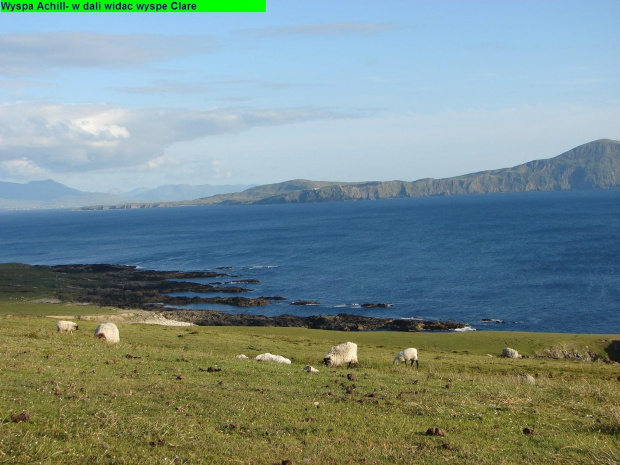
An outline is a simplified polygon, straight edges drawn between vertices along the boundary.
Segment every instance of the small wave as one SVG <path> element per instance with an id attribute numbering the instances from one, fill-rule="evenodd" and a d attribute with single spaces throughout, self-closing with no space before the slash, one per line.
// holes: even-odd
<path id="1" fill-rule="evenodd" d="M 265 269 L 278 268 L 278 266 L 274 265 L 251 265 L 243 268 L 244 270 L 261 269 Z"/>
<path id="2" fill-rule="evenodd" d="M 463 332 L 476 331 L 476 328 L 474 328 L 470 326 L 464 326 L 466 327 L 458 328 L 457 328 L 452 331 L 457 332 Z"/>
<path id="3" fill-rule="evenodd" d="M 291 302 L 291 305 L 300 306 L 320 306 L 321 304 L 320 302 L 312 301 L 306 301 L 303 300 L 299 301 L 295 301 Z"/>

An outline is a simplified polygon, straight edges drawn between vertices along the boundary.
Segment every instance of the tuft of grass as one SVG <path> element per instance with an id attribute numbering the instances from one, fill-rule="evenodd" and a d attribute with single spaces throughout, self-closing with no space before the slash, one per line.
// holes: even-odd
<path id="1" fill-rule="evenodd" d="M 588 346 L 584 347 L 574 342 L 570 343 L 562 342 L 563 343 L 558 343 L 549 348 L 544 349 L 541 354 L 541 356 L 555 359 L 561 359 L 583 361 L 588 362 L 607 358 L 602 356 L 597 352 L 592 351 Z"/>

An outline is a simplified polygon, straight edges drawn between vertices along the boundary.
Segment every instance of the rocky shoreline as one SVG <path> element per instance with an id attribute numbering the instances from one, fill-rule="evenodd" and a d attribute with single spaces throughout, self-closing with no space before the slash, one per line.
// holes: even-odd
<path id="1" fill-rule="evenodd" d="M 346 331 L 367 331 L 376 330 L 416 332 L 421 331 L 445 331 L 465 327 L 465 324 L 451 321 L 441 321 L 417 319 L 399 319 L 372 317 L 341 313 L 337 315 L 314 315 L 305 317 L 286 314 L 272 317 L 261 315 L 239 314 L 230 314 L 213 310 L 170 310 L 163 312 L 164 317 L 176 320 L 189 322 L 202 326 L 264 326 L 287 327 L 299 327 L 311 329 Z"/>
<path id="2" fill-rule="evenodd" d="M 350 314 L 299 316 L 288 314 L 273 316 L 231 313 L 212 310 L 184 310 L 173 307 L 192 304 L 221 304 L 238 307 L 249 307 L 266 306 L 276 301 L 287 300 L 281 296 L 264 296 L 252 298 L 236 295 L 232 296 L 194 297 L 170 295 L 175 293 L 220 294 L 242 294 L 251 290 L 237 284 L 254 284 L 258 280 L 246 280 L 217 271 L 191 272 L 142 270 L 132 266 L 97 264 L 79 265 L 35 266 L 27 267 L 37 271 L 49 273 L 53 280 L 55 297 L 64 302 L 77 302 L 101 306 L 111 306 L 124 309 L 135 309 L 161 313 L 165 318 L 206 326 L 263 326 L 296 327 L 344 331 L 357 331 L 378 330 L 397 331 L 452 330 L 467 327 L 465 323 L 448 321 L 370 317 Z M 208 284 L 194 283 L 188 279 L 226 279 Z M 292 301 L 290 305 L 309 305 L 318 303 L 311 300 Z M 378 303 L 368 303 L 361 306 L 387 308 L 390 304 Z"/>

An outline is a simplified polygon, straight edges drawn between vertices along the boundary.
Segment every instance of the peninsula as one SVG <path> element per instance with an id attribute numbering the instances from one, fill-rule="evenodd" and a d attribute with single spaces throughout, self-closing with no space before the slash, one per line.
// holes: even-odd
<path id="1" fill-rule="evenodd" d="M 148 203 L 133 203 L 110 206 L 85 207 L 85 209 L 115 209 L 210 205 L 268 204 L 304 203 L 371 200 L 418 197 L 507 193 L 517 192 L 604 189 L 620 187 L 620 141 L 601 139 L 580 146 L 550 159 L 536 160 L 513 167 L 479 172 L 443 179 L 422 179 L 412 182 L 406 181 L 336 182 L 303 180 L 301 179 L 254 187 L 240 192 L 212 196 L 189 201 Z"/>

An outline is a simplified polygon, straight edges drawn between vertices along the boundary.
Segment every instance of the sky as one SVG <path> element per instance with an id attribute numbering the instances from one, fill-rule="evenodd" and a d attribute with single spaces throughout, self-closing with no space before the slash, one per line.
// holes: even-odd
<path id="1" fill-rule="evenodd" d="M 0 13 L 0 181 L 18 182 L 51 179 L 81 190 L 106 192 L 172 184 L 266 184 L 301 178 L 326 181 L 413 180 L 424 178 L 441 178 L 553 157 L 582 144 L 601 138 L 620 140 L 620 2 L 616 0 L 373 0 L 267 0 L 267 13 Z"/>

